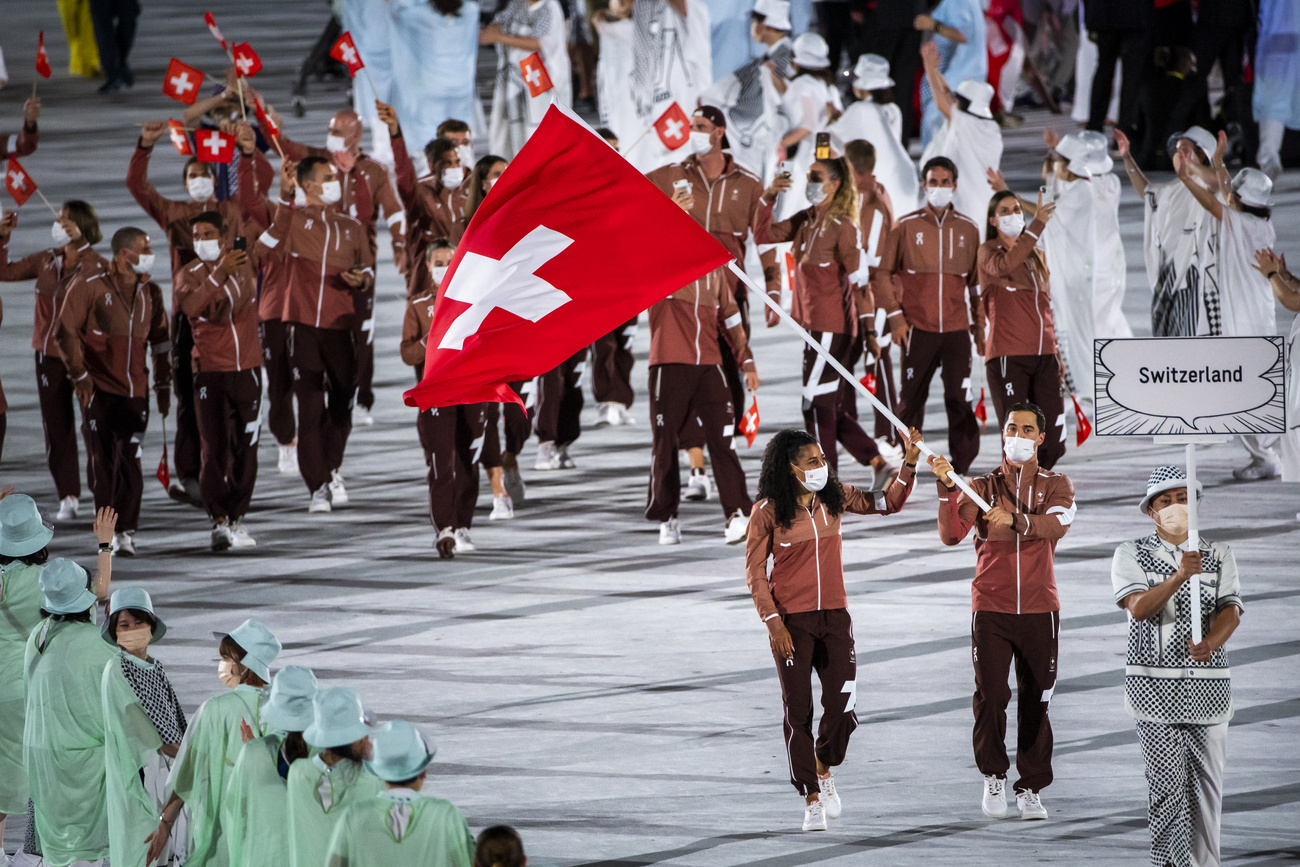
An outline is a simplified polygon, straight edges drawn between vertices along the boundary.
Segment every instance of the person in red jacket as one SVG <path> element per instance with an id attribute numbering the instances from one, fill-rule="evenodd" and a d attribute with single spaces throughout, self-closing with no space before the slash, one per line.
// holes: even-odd
<path id="1" fill-rule="evenodd" d="M 213 522 L 211 550 L 253 547 L 256 543 L 243 525 L 256 480 L 261 390 L 261 351 L 257 328 L 257 276 L 245 250 L 233 249 L 220 214 L 206 211 L 191 220 L 197 260 L 184 268 L 174 281 L 175 304 L 189 321 L 194 340 L 192 364 L 197 416 L 202 449 L 201 492 L 203 504 Z"/>
<path id="2" fill-rule="evenodd" d="M 141 445 L 148 421 L 148 373 L 146 361 L 152 354 L 153 382 L 158 412 L 164 419 L 170 410 L 170 343 L 167 317 L 159 286 L 149 278 L 155 261 L 148 234 L 136 227 L 119 229 L 111 239 L 112 259 L 93 269 L 84 268 L 67 291 L 56 332 L 56 340 L 82 408 L 83 434 L 89 457 L 90 483 L 97 510 L 112 506 L 119 516 L 113 551 L 129 557 L 136 553 L 134 536 L 138 527 L 143 483 L 140 460 Z"/>
<path id="3" fill-rule="evenodd" d="M 841 516 L 845 513 L 890 515 L 902 508 L 912 490 L 921 436 L 913 428 L 900 473 L 883 491 L 867 492 L 839 483 L 817 439 L 807 431 L 785 430 L 774 435 L 765 451 L 759 484 L 759 498 L 752 511 L 746 540 L 746 580 L 759 617 L 766 625 L 782 689 L 785 740 L 792 784 L 806 799 L 803 831 L 827 830 L 826 818 L 838 818 L 842 812 L 832 770 L 844 760 L 850 735 L 856 727 L 856 653 L 843 576 Z M 812 735 L 813 706 L 810 678 L 815 669 L 820 680 L 823 712 L 816 743 Z"/>
<path id="4" fill-rule="evenodd" d="M 1019 200 L 1012 191 L 999 191 L 991 198 L 987 219 L 987 240 L 977 252 L 982 305 L 987 323 L 987 336 L 984 354 L 990 393 L 1000 425 L 1005 421 L 1006 407 L 1026 401 L 1039 405 L 1048 419 L 1046 438 L 1038 454 L 1039 466 L 1050 470 L 1066 450 L 1065 408 L 1061 385 L 1062 374 L 1053 319 L 1049 272 L 1035 245 L 1055 210 L 1055 203 L 1039 204 L 1033 221 L 1027 228 Z"/>
<path id="5" fill-rule="evenodd" d="M 1047 422 L 1041 409 L 1027 402 L 1008 406 L 1003 434 L 1004 461 L 995 471 L 970 479 L 971 488 L 993 507 L 987 514 L 949 481 L 953 467 L 944 456 L 930 459 L 939 481 L 938 531 L 943 544 L 954 547 L 975 529 L 976 570 L 972 588 L 972 656 L 975 672 L 973 745 L 976 763 L 984 778 L 982 808 L 985 815 L 997 819 L 1006 814 L 1005 777 L 1010 766 L 1004 739 L 1010 693 L 1007 677 L 1014 659 L 1018 698 L 1016 763 L 1020 778 L 1014 784 L 1021 819 L 1047 819 L 1039 794 L 1052 780 L 1051 760 L 1053 741 L 1048 706 L 1057 678 L 1059 604 L 1054 576 L 1054 549 L 1073 523 L 1076 510 L 1073 486 L 1067 477 L 1040 468 L 1036 455 L 1044 441 Z"/>
<path id="6" fill-rule="evenodd" d="M 92 248 L 101 238 L 97 214 L 92 206 L 81 200 L 66 201 L 51 231 L 56 247 L 35 253 L 13 262 L 8 259 L 8 241 L 16 220 L 16 213 L 0 222 L 0 282 L 35 280 L 35 305 L 32 344 L 35 354 L 38 394 L 42 418 L 48 466 L 53 477 L 60 502 L 57 521 L 69 521 L 77 518 L 81 488 L 73 389 L 55 338 L 58 316 L 68 289 L 84 268 L 102 267 L 102 260 Z"/>

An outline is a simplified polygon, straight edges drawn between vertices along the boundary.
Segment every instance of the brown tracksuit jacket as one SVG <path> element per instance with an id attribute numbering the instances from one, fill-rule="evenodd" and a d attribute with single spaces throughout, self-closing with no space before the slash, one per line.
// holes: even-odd
<path id="1" fill-rule="evenodd" d="M 719 365 L 722 360 L 718 339 L 726 339 L 733 355 L 744 369 L 753 369 L 754 361 L 742 324 L 740 312 L 733 293 L 726 287 L 719 270 L 715 270 L 651 307 L 649 313 L 651 336 L 649 365 L 666 364 Z"/>
<path id="2" fill-rule="evenodd" d="M 774 202 L 764 202 L 759 214 L 756 238 L 759 244 L 793 242 L 792 252 L 796 263 L 795 284 L 793 288 L 791 316 L 808 331 L 856 335 L 858 312 L 855 298 L 854 279 L 862 264 L 857 225 L 845 216 L 826 220 L 826 208 L 811 207 L 795 214 L 787 221 L 773 222 Z M 864 276 L 860 283 L 868 283 Z"/>
<path id="3" fill-rule="evenodd" d="M 1027 227 L 1010 249 L 998 238 L 987 241 L 978 250 L 978 269 L 982 304 L 987 323 L 987 340 L 984 357 L 990 359 L 1006 356 L 1054 355 L 1057 350 L 1050 294 L 1049 273 L 1041 256 L 1034 250 L 1045 224 L 1037 219 Z"/>
<path id="4" fill-rule="evenodd" d="M 412 295 L 421 295 L 434 290 L 425 261 L 425 254 L 430 243 L 439 238 L 444 238 L 454 245 L 458 243 L 465 229 L 464 213 L 468 182 L 467 178 L 454 190 L 443 187 L 439 177 L 417 178 L 403 137 L 400 133 L 391 139 L 394 157 L 397 192 L 408 217 L 405 272 L 408 278 L 408 292 Z"/>
<path id="5" fill-rule="evenodd" d="M 10 134 L 0 135 L 0 159 L 6 159 L 11 155 L 17 157 L 24 157 L 34 152 L 37 148 L 39 137 L 38 125 L 34 122 L 25 124 L 17 136 Z"/>
<path id="6" fill-rule="evenodd" d="M 35 280 L 35 306 L 32 348 L 46 355 L 58 355 L 59 351 L 55 338 L 59 316 L 68 288 L 84 268 L 93 269 L 102 265 L 103 261 L 88 243 L 83 240 L 78 248 L 79 259 L 70 267 L 66 267 L 62 248 L 39 251 L 15 262 L 8 261 L 8 238 L 0 238 L 0 282 Z"/>
<path id="7" fill-rule="evenodd" d="M 970 329 L 982 341 L 983 327 L 978 298 L 976 258 L 981 241 L 979 227 L 970 219 L 954 210 L 950 205 L 937 217 L 928 206 L 904 216 L 899 220 L 884 249 L 875 287 L 882 297 L 877 302 L 892 316 L 900 310 L 910 325 L 925 331 L 940 333 Z"/>
<path id="8" fill-rule="evenodd" d="M 125 285 L 112 275 L 108 262 L 99 267 L 83 269 L 67 291 L 56 332 L 56 339 L 71 380 L 75 382 L 89 376 L 97 390 L 126 397 L 146 397 L 148 392 L 147 354 L 153 354 L 154 389 L 169 387 L 171 379 L 170 342 L 167 315 L 158 284 L 136 277 Z"/>
<path id="9" fill-rule="evenodd" d="M 228 274 L 215 262 L 210 263 L 197 260 L 184 268 L 174 281 L 175 304 L 189 318 L 194 338 L 193 359 L 195 372 L 235 372 L 262 366 L 256 301 L 257 285 L 256 272 L 250 261 L 234 275 Z"/>
<path id="10" fill-rule="evenodd" d="M 427 338 L 431 328 L 436 298 L 436 293 L 427 293 L 408 300 L 404 317 L 400 347 L 400 356 L 404 363 L 421 371 L 426 357 Z"/>

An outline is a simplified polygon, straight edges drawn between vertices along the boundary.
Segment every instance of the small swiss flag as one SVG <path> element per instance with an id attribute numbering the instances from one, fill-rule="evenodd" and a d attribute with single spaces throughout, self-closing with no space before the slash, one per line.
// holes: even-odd
<path id="1" fill-rule="evenodd" d="M 791 252 L 786 252 L 785 257 L 786 273 L 789 290 L 793 293 L 795 284 L 796 270 L 795 258 Z"/>
<path id="2" fill-rule="evenodd" d="M 163 93 L 185 104 L 190 105 L 194 104 L 205 77 L 201 71 L 175 58 L 171 58 L 163 83 Z"/>
<path id="3" fill-rule="evenodd" d="M 198 130 L 195 134 L 195 146 L 197 159 L 201 162 L 225 163 L 230 164 L 233 160 L 235 145 L 235 136 L 223 133 L 218 130 Z"/>
<path id="4" fill-rule="evenodd" d="M 877 380 L 874 372 L 868 371 L 864 376 L 860 378 L 860 383 L 873 395 L 877 393 Z"/>
<path id="5" fill-rule="evenodd" d="M 166 491 L 170 489 L 170 477 L 166 442 L 164 439 L 162 456 L 156 471 L 156 477 Z"/>
<path id="6" fill-rule="evenodd" d="M 266 110 L 260 98 L 254 101 L 255 112 L 261 131 L 265 137 L 272 139 L 278 140 L 280 136 L 280 130 Z"/>
<path id="7" fill-rule="evenodd" d="M 330 51 L 330 56 L 346 65 L 350 76 L 354 77 L 364 66 L 362 59 L 349 32 L 345 31 L 334 44 Z"/>
<path id="8" fill-rule="evenodd" d="M 663 145 L 670 150 L 675 150 L 686 144 L 689 140 L 690 128 L 690 120 L 680 106 L 675 102 L 654 122 L 654 128 Z"/>
<path id="9" fill-rule="evenodd" d="M 234 46 L 232 54 L 235 68 L 239 76 L 250 78 L 256 75 L 263 67 L 260 58 L 248 42 Z"/>
<path id="10" fill-rule="evenodd" d="M 1076 397 L 1072 393 L 1071 397 L 1073 404 L 1077 424 L 1076 441 L 1076 446 L 1082 446 L 1092 432 L 1092 426 L 1086 415 L 1083 411 Z"/>
<path id="11" fill-rule="evenodd" d="M 760 418 L 755 396 L 749 408 L 743 415 L 739 424 L 738 429 L 745 438 L 747 447 L 752 447 L 758 434 Z"/>
<path id="12" fill-rule="evenodd" d="M 214 17 L 211 12 L 205 12 L 204 17 L 206 25 L 214 37 L 221 45 L 224 50 L 228 47 L 223 35 L 216 23 Z"/>
<path id="13" fill-rule="evenodd" d="M 981 388 L 979 400 L 973 411 L 974 416 L 981 422 L 981 430 L 987 421 L 987 413 L 985 401 L 985 389 Z"/>
<path id="14" fill-rule="evenodd" d="M 174 119 L 169 119 L 168 124 L 170 138 L 180 155 L 185 156 L 193 156 L 194 152 L 191 146 L 188 136 L 182 123 Z"/>
<path id="15" fill-rule="evenodd" d="M 36 70 L 42 77 L 47 78 L 51 77 L 52 72 L 47 53 L 45 48 L 43 31 L 40 31 L 38 38 L 38 47 L 35 66 Z"/>
<path id="16" fill-rule="evenodd" d="M 6 170 L 5 183 L 6 189 L 17 204 L 21 206 L 35 193 L 37 185 L 21 166 L 12 154 L 8 159 Z"/>
<path id="17" fill-rule="evenodd" d="M 520 61 L 521 74 L 528 87 L 531 97 L 536 97 L 552 89 L 553 85 L 540 54 L 535 52 Z"/>

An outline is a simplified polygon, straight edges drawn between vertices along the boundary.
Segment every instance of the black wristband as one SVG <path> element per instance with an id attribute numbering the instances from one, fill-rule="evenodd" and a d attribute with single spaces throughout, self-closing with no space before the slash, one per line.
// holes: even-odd
<path id="1" fill-rule="evenodd" d="M 100 543 L 98 547 L 98 553 L 112 553 L 112 542 L 108 543 Z"/>
<path id="2" fill-rule="evenodd" d="M 916 469 L 917 464 L 904 461 L 903 466 L 910 468 L 914 470 Z"/>
<path id="3" fill-rule="evenodd" d="M 1267 279 L 1271 280 L 1275 276 L 1281 272 L 1276 269 L 1274 272 L 1265 275 Z"/>

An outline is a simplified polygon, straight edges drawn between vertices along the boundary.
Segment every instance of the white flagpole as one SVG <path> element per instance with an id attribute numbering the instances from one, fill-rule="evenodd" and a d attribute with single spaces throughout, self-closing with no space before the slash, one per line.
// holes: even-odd
<path id="1" fill-rule="evenodd" d="M 740 267 L 733 261 L 727 264 L 730 270 L 787 325 L 799 335 L 807 345 L 817 353 L 897 428 L 903 433 L 905 442 L 909 432 L 908 428 L 873 394 L 847 369 L 818 343 L 812 336 L 786 313 L 779 304 L 770 298 L 763 289 L 756 285 Z M 961 476 L 952 471 L 949 475 L 950 480 L 984 511 L 990 511 L 992 506 L 979 496 Z M 924 443 L 919 443 L 921 452 L 928 456 L 938 456 Z"/>
<path id="2" fill-rule="evenodd" d="M 1192 552 L 1199 552 L 1199 528 L 1197 494 L 1197 486 L 1196 444 L 1189 442 L 1186 446 L 1188 528 L 1187 549 Z M 1193 643 L 1199 644 L 1203 640 L 1200 587 L 1200 574 L 1190 576 L 1190 611 Z"/>

